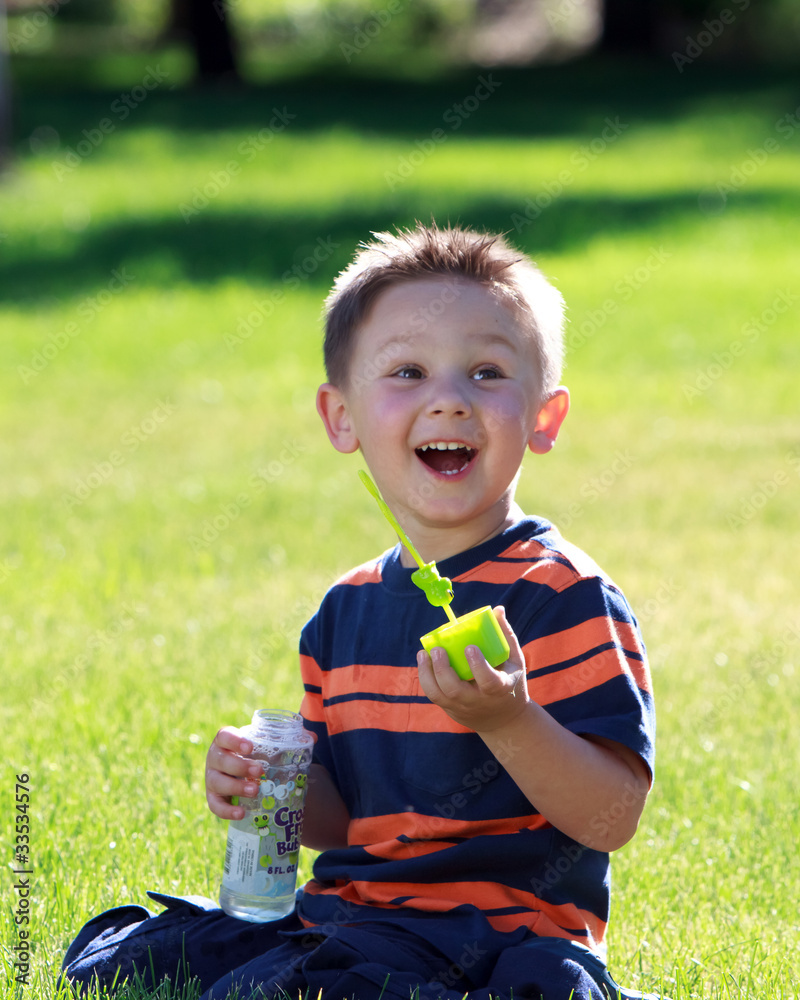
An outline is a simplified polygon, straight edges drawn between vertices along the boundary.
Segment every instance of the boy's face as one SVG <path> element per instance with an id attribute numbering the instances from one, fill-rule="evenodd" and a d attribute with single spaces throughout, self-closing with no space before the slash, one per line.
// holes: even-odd
<path id="1" fill-rule="evenodd" d="M 569 404 L 565 389 L 541 405 L 540 378 L 533 338 L 519 315 L 486 288 L 470 280 L 441 277 L 394 284 L 381 294 L 355 336 L 346 387 L 321 386 L 317 405 L 335 448 L 346 453 L 360 449 L 387 504 L 416 542 L 430 541 L 427 558 L 439 558 L 470 546 L 501 530 L 510 513 L 516 476 L 527 447 L 541 453 L 551 448 Z M 452 544 L 434 545 L 437 532 L 446 532 Z"/>

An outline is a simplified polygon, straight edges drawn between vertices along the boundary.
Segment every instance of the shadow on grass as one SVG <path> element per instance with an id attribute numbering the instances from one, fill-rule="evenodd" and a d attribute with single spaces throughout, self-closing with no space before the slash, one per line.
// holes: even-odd
<path id="1" fill-rule="evenodd" d="M 257 91 L 261 114 L 249 119 L 245 101 L 240 105 L 241 125 L 259 125 L 274 104 L 295 104 L 300 130 L 315 130 L 335 124 L 361 131 L 414 141 L 441 124 L 443 116 L 449 111 L 451 124 L 463 113 L 453 108 L 463 107 L 465 116 L 458 128 L 473 137 L 512 138 L 573 136 L 589 140 L 602 129 L 607 116 L 631 124 L 666 124 L 679 119 L 697 102 L 732 101 L 771 88 L 792 88 L 796 98 L 798 75 L 743 73 L 740 77 L 700 73 L 694 81 L 683 80 L 671 63 L 632 67 L 605 61 L 592 60 L 560 66 L 461 70 L 429 83 L 319 74 Z M 169 123 L 181 128 L 204 129 L 203 107 L 198 99 L 190 118 L 181 114 Z M 474 114 L 468 111 L 475 94 L 482 100 L 488 89 L 491 95 Z M 795 110 L 796 99 L 783 110 Z"/>
<path id="2" fill-rule="evenodd" d="M 541 211 L 524 200 L 485 199 L 472 201 L 457 194 L 398 198 L 376 206 L 345 205 L 334 213 L 292 214 L 225 213 L 211 206 L 184 223 L 176 210 L 175 220 L 135 220 L 94 226 L 77 236 L 69 256 L 37 243 L 15 251 L 13 258 L 0 263 L 0 301 L 22 304 L 41 304 L 44 289 L 48 297 L 72 299 L 96 293 L 107 286 L 113 272 L 123 268 L 129 287 L 170 288 L 182 282 L 204 285 L 235 276 L 262 287 L 296 276 L 312 285 L 329 286 L 334 276 L 349 262 L 356 246 L 372 232 L 413 224 L 415 218 L 509 233 L 510 242 L 536 257 L 549 253 L 565 251 L 605 235 L 674 229 L 680 225 L 701 226 L 716 218 L 702 213 L 696 192 L 683 192 L 657 197 L 581 197 L 562 194 Z M 778 212 L 793 195 L 797 213 L 797 193 L 773 194 L 740 192 L 737 196 L 737 211 Z"/>
<path id="3" fill-rule="evenodd" d="M 520 191 L 519 198 L 461 196 L 455 183 L 453 192 L 421 194 L 399 188 L 372 204 L 350 200 L 331 212 L 231 211 L 214 202 L 184 222 L 177 204 L 173 217 L 93 224 L 88 230 L 51 241 L 33 238 L 0 245 L 0 300 L 17 303 L 41 303 L 42 295 L 74 298 L 104 289 L 114 268 L 127 267 L 139 286 L 168 287 L 179 281 L 208 284 L 234 275 L 261 285 L 277 282 L 294 267 L 301 267 L 303 279 L 324 285 L 350 260 L 353 248 L 371 232 L 431 218 L 509 233 L 513 241 L 535 257 L 581 245 L 596 237 L 709 222 L 698 201 L 699 190 L 686 189 L 658 196 L 576 196 L 569 191 L 530 207 L 538 191 Z M 634 66 L 588 60 L 567 66 L 458 72 L 428 83 L 321 73 L 235 92 L 151 91 L 127 119 L 125 130 L 168 129 L 171 134 L 209 135 L 225 130 L 264 127 L 278 107 L 294 114 L 291 131 L 312 133 L 339 124 L 367 136 L 406 137 L 411 145 L 442 123 L 442 114 L 475 93 L 478 78 L 500 84 L 478 110 L 462 120 L 452 134 L 484 138 L 572 135 L 577 145 L 598 135 L 606 120 L 655 125 L 677 120 L 691 107 L 724 98 L 735 110 L 738 97 L 779 108 L 787 98 L 792 78 L 786 75 L 708 73 L 699 65 L 691 77 L 677 74 L 673 65 Z M 18 155 L 22 158 L 31 147 L 24 137 L 46 123 L 59 134 L 61 145 L 52 155 L 64 157 L 65 148 L 82 138 L 82 130 L 95 127 L 120 95 L 77 88 L 57 96 L 33 89 L 20 97 L 16 123 Z M 737 211 L 797 210 L 797 192 L 737 192 Z M 136 183 L 136 163 L 131 159 L 131 183 Z"/>
<path id="4" fill-rule="evenodd" d="M 292 130 L 298 133 L 336 126 L 413 141 L 428 134 L 454 105 L 463 105 L 480 88 L 492 92 L 485 108 L 463 120 L 463 131 L 476 137 L 593 136 L 608 116 L 632 123 L 664 124 L 681 118 L 694 104 L 722 103 L 735 110 L 738 100 L 773 91 L 796 95 L 798 76 L 790 71 L 744 68 L 724 70 L 699 64 L 691 67 L 692 72 L 678 73 L 671 60 L 635 63 L 593 57 L 558 66 L 453 69 L 429 81 L 395 79 L 364 69 L 334 64 L 315 68 L 303 76 L 241 89 L 170 89 L 170 79 L 164 76 L 128 116 L 129 127 L 166 126 L 175 131 L 212 133 L 217 129 L 263 128 L 277 106 L 293 113 Z M 56 97 L 46 83 L 40 88 L 26 86 L 19 95 L 15 127 L 19 155 L 27 153 L 26 139 L 37 126 L 48 125 L 58 131 L 65 146 L 80 140 L 83 129 L 95 126 L 122 93 L 62 82 Z M 154 67 L 158 78 L 158 54 L 143 59 L 141 75 L 133 79 L 132 88 Z M 782 110 L 794 110 L 795 100 Z"/>

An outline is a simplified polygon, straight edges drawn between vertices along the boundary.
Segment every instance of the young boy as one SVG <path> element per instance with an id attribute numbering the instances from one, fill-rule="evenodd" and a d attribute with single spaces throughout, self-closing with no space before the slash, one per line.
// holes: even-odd
<path id="1" fill-rule="evenodd" d="M 563 302 L 537 268 L 495 236 L 419 225 L 411 231 L 378 235 L 338 278 L 327 304 L 325 359 L 328 381 L 318 390 L 317 407 L 331 442 L 343 454 L 359 450 L 383 496 L 420 554 L 453 581 L 455 614 L 491 604 L 510 646 L 509 660 L 494 670 L 475 646 L 466 652 L 475 680 L 460 680 L 442 649 L 422 652 L 418 637 L 442 623 L 442 608 L 431 607 L 410 579 L 415 562 L 401 545 L 347 574 L 331 589 L 301 635 L 302 715 L 316 739 L 302 843 L 321 852 L 289 918 L 258 926 L 227 917 L 209 900 L 152 895 L 168 907 L 156 918 L 140 907 L 122 907 L 87 924 L 66 956 L 66 976 L 77 982 L 120 980 L 137 969 L 149 977 L 196 975 L 209 1000 L 238 987 L 241 996 L 308 995 L 325 1000 L 395 998 L 509 998 L 599 1000 L 618 991 L 605 966 L 604 938 L 609 906 L 609 853 L 627 843 L 636 829 L 653 777 L 654 719 L 647 662 L 636 622 L 623 596 L 594 563 L 541 518 L 526 517 L 513 500 L 523 455 L 552 449 L 570 404 L 561 386 Z M 244 813 L 231 796 L 253 796 L 259 769 L 246 759 L 251 746 L 236 729 L 222 728 L 207 753 L 206 786 L 210 811 L 228 820 Z"/>

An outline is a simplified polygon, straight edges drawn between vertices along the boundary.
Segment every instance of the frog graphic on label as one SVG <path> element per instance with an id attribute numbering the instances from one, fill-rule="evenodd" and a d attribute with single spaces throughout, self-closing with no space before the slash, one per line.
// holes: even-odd
<path id="1" fill-rule="evenodd" d="M 260 837 L 265 837 L 270 835 L 273 831 L 270 830 L 270 816 L 267 814 L 259 814 L 253 817 L 253 823 Z"/>

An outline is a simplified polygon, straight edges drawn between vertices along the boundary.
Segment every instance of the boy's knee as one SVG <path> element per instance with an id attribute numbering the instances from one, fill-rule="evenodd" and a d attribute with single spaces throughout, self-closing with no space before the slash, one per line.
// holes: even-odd
<path id="1" fill-rule="evenodd" d="M 88 992 L 111 987 L 115 982 L 119 984 L 134 973 L 136 958 L 142 959 L 143 950 L 135 938 L 131 939 L 129 935 L 145 921 L 154 916 L 150 911 L 140 906 L 123 906 L 106 912 L 88 922 L 81 930 L 68 949 L 63 961 L 61 979 L 71 984 L 75 993 L 81 996 Z"/>
<path id="2" fill-rule="evenodd" d="M 73 996 L 79 997 L 104 995 L 111 992 L 112 988 L 120 987 L 126 979 L 130 978 L 130 973 L 124 972 L 119 962 L 115 961 L 111 953 L 96 953 L 89 957 L 80 957 L 63 968 L 59 981 L 59 986 L 67 984 L 71 987 Z"/>
<path id="3" fill-rule="evenodd" d="M 63 968 L 61 979 L 72 986 L 74 994 L 78 996 L 103 996 L 119 988 L 127 981 L 135 982 L 149 990 L 153 990 L 168 973 L 163 964 L 146 944 L 134 938 L 101 950 L 92 950 L 79 956 Z"/>

